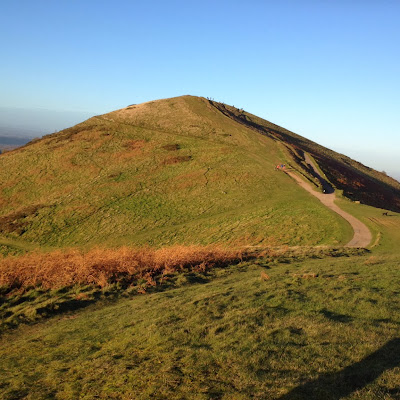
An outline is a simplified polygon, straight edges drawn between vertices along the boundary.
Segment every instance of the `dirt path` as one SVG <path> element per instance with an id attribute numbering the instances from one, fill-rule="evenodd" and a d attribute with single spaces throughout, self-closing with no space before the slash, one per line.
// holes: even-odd
<path id="1" fill-rule="evenodd" d="M 346 247 L 367 247 L 373 239 L 371 233 L 365 224 L 353 216 L 339 208 L 334 202 L 336 197 L 333 188 L 328 184 L 331 189 L 327 188 L 326 193 L 316 192 L 309 184 L 304 181 L 295 173 L 292 171 L 288 170 L 284 171 L 289 175 L 303 188 L 316 197 L 326 206 L 338 214 L 350 223 L 354 231 L 354 236 L 350 242 L 346 244 Z M 319 176 L 318 170 L 313 162 L 308 155 L 305 155 L 306 162 L 313 168 L 316 175 L 321 181 L 326 182 L 323 177 Z"/>

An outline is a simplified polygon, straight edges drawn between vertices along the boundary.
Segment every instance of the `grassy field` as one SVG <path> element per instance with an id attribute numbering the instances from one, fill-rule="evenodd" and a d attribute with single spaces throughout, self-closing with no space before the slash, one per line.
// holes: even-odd
<path id="1" fill-rule="evenodd" d="M 118 246 L 127 244 L 161 246 L 176 244 L 208 244 L 213 243 L 275 245 L 310 245 L 323 244 L 338 245 L 346 242 L 352 234 L 349 226 L 340 218 L 326 209 L 314 198 L 300 189 L 289 177 L 274 170 L 275 165 L 282 161 L 282 152 L 276 140 L 259 134 L 223 115 L 204 99 L 186 96 L 133 106 L 108 114 L 92 118 L 74 127 L 47 137 L 28 146 L 0 156 L 0 241 L 11 240 L 56 248 L 66 246 L 91 246 L 99 244 Z"/>
<path id="2" fill-rule="evenodd" d="M 399 287 L 400 283 L 399 256 L 366 255 L 317 259 L 248 262 L 202 274 L 182 274 L 172 287 L 161 291 L 105 303 L 99 302 L 79 312 L 71 313 L 31 326 L 23 326 L 2 336 L 0 347 L 0 392 L 3 399 L 93 399 L 97 398 L 112 399 L 297 399 L 398 399 L 400 395 Z"/>
<path id="3" fill-rule="evenodd" d="M 371 251 L 344 250 L 334 251 L 322 248 L 299 248 L 283 250 L 278 254 L 221 268 L 214 268 L 203 271 L 184 271 L 172 275 L 170 280 L 140 296 L 136 287 L 127 291 L 112 285 L 99 289 L 87 286 L 55 290 L 51 293 L 39 290 L 27 292 L 23 300 L 12 306 L 44 312 L 44 317 L 51 317 L 51 303 L 59 302 L 59 314 L 33 325 L 21 325 L 15 330 L 5 329 L 0 339 L 0 397 L 6 399 L 295 399 L 400 399 L 400 256 L 396 247 L 400 230 L 400 216 L 395 214 L 375 229 L 379 242 Z M 369 219 L 379 217 L 378 210 L 348 202 L 349 207 L 372 225 L 377 223 Z"/>

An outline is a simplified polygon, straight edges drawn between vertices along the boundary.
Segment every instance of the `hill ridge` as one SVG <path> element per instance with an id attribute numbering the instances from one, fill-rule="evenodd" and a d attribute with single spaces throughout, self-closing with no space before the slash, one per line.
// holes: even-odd
<path id="1" fill-rule="evenodd" d="M 314 174 L 305 164 L 304 152 L 310 153 L 314 158 L 318 159 L 320 167 L 337 189 L 343 191 L 344 196 L 352 200 L 361 201 L 369 205 L 398 212 L 400 211 L 400 183 L 393 178 L 388 176 L 346 156 L 329 149 L 271 122 L 255 116 L 240 109 L 221 103 L 209 100 L 212 105 L 229 118 L 275 140 L 282 142 L 289 147 L 293 158 L 297 165 L 310 175 Z M 347 182 L 342 180 L 344 174 L 347 178 Z M 359 186 L 354 186 L 351 180 L 355 181 Z M 339 168 L 342 174 L 336 174 Z"/>

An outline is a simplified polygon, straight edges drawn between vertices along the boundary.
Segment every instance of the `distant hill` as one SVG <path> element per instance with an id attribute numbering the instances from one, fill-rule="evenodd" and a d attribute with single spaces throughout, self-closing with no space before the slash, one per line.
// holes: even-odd
<path id="1" fill-rule="evenodd" d="M 175 243 L 195 243 L 204 244 L 216 242 L 256 245 L 339 244 L 347 242 L 352 233 L 348 224 L 299 187 L 288 175 L 274 170 L 277 164 L 284 163 L 300 173 L 318 188 L 319 184 L 305 162 L 304 151 L 313 156 L 328 179 L 349 198 L 387 209 L 400 210 L 400 184 L 395 180 L 271 123 L 239 109 L 198 97 L 183 96 L 130 106 L 107 114 L 93 117 L 84 122 L 0 156 L 0 235 L 9 239 L 56 246 L 105 244 L 110 245 L 133 244 L 167 245 Z"/>
<path id="2" fill-rule="evenodd" d="M 40 131 L 34 129 L 18 128 L 8 126 L 4 126 L 0 125 L 0 150 L 11 150 L 26 144 L 33 139 L 39 137 L 43 135 Z"/>
<path id="3" fill-rule="evenodd" d="M 4 136 L 0 135 L 0 151 L 10 150 L 22 146 L 26 144 L 33 139 L 33 137 L 31 138 L 27 137 L 11 136 Z"/>
<path id="4" fill-rule="evenodd" d="M 28 138 L 12 137 L 8 136 L 0 136 L 0 145 L 4 145 L 19 146 L 23 145 L 27 143 L 32 139 Z"/>

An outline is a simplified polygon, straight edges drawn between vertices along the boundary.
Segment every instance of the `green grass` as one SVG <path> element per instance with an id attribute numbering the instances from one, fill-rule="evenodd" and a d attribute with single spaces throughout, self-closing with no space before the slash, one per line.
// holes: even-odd
<path id="1" fill-rule="evenodd" d="M 390 211 L 388 216 L 384 216 L 383 214 L 387 210 L 376 208 L 361 204 L 356 204 L 346 199 L 341 198 L 335 201 L 341 208 L 363 221 L 370 229 L 373 235 L 373 239 L 370 248 L 371 246 L 376 254 L 398 254 L 399 250 L 400 236 L 400 214 Z"/>
<path id="2" fill-rule="evenodd" d="M 329 399 L 395 399 L 399 396 L 400 366 L 398 342 L 400 322 L 400 306 L 398 288 L 400 284 L 399 256 L 374 256 L 369 255 L 300 260 L 289 259 L 285 262 L 269 261 L 243 264 L 213 271 L 213 276 L 198 277 L 197 283 L 184 274 L 176 284 L 182 286 L 106 304 L 98 303 L 82 311 L 61 316 L 33 326 L 25 326 L 2 336 L 0 348 L 0 392 L 3 399 L 75 399 L 79 398 L 130 399 L 249 399 L 278 399 L 293 390 L 288 398 Z M 354 379 L 367 382 L 355 389 Z M 389 342 L 390 354 L 385 353 L 385 345 Z M 372 357 L 374 367 L 372 372 L 368 356 Z M 356 376 L 352 379 L 345 374 L 349 371 Z"/>
<path id="3" fill-rule="evenodd" d="M 206 244 L 220 242 L 232 244 L 291 245 L 344 244 L 352 231 L 344 221 L 302 190 L 287 175 L 274 171 L 274 166 L 283 160 L 278 142 L 257 133 L 221 114 L 204 99 L 187 96 L 137 106 L 90 119 L 74 127 L 0 157 L 0 235 L 8 239 L 53 247 L 106 245 L 111 246 L 125 244 L 164 246 L 177 243 L 194 244 Z"/>
<path id="4" fill-rule="evenodd" d="M 19 248 L 7 245 L 1 244 L 0 242 L 0 255 L 5 256 L 9 256 L 23 254 L 24 252 Z"/>
<path id="5" fill-rule="evenodd" d="M 369 252 L 301 247 L 289 250 L 283 255 L 199 273 L 188 272 L 174 275 L 168 282 L 143 295 L 137 295 L 137 286 L 127 291 L 112 285 L 102 290 L 91 287 L 76 287 L 47 292 L 36 289 L 23 294 L 1 298 L 2 335 L 0 339 L 0 397 L 6 399 L 131 399 L 329 399 L 398 399 L 400 382 L 400 296 L 400 256 L 397 249 L 400 221 L 398 216 L 382 217 L 382 210 L 340 200 L 341 206 L 361 218 L 373 228 L 379 216 L 392 223 L 379 225 L 380 242 Z"/>
<path id="6" fill-rule="evenodd" d="M 21 240 L 16 240 L 5 238 L 0 237 L 0 256 L 19 255 L 23 254 L 32 250 L 36 247 L 32 245 L 32 244 L 20 241 Z"/>

